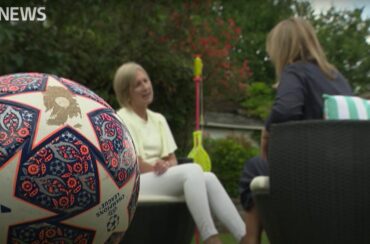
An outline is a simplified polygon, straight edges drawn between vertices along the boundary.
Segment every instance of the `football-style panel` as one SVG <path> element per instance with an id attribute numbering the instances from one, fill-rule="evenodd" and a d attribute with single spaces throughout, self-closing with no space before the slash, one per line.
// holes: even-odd
<path id="1" fill-rule="evenodd" d="M 32 151 L 24 155 L 19 167 L 16 183 L 15 195 L 29 203 L 59 214 L 65 217 L 69 217 L 87 210 L 99 203 L 99 176 L 97 171 L 96 160 L 94 156 L 97 152 L 92 152 L 93 148 L 83 137 L 73 129 L 69 127 L 68 126 L 56 133 Z"/>
<path id="2" fill-rule="evenodd" d="M 31 142 L 35 129 L 37 119 L 38 121 L 39 114 L 36 110 L 22 105 L 9 103 L 4 101 L 0 101 L 0 167 L 7 162 L 9 158 L 13 156 L 21 147 L 25 147 L 25 144 Z"/>
<path id="3" fill-rule="evenodd" d="M 2 76 L 0 76 L 0 97 L 11 94 L 15 94 L 25 92 L 40 91 L 44 91 L 48 79 L 48 75 L 40 73 L 16 73 L 18 74 L 13 74 Z"/>
<path id="4" fill-rule="evenodd" d="M 56 78 L 71 91 L 76 94 L 87 97 L 103 105 L 108 108 L 111 108 L 111 106 L 96 94 L 84 86 L 68 79 L 64 78 Z"/>
<path id="5" fill-rule="evenodd" d="M 100 145 L 103 158 L 100 160 L 105 163 L 103 165 L 119 188 L 123 187 L 126 181 L 130 178 L 133 173 L 135 173 L 136 155 L 134 148 L 133 143 L 127 128 L 113 115 L 113 111 L 109 109 L 105 110 L 100 110 L 89 114 L 90 119 L 98 139 Z"/>
<path id="6" fill-rule="evenodd" d="M 136 209 L 139 194 L 140 186 L 140 173 L 138 169 L 135 177 L 135 184 L 133 188 L 130 200 L 127 207 L 127 211 L 129 216 L 129 221 L 131 222 L 134 216 Z"/>
<path id="7" fill-rule="evenodd" d="M 135 149 L 128 131 L 109 104 L 87 88 L 75 82 L 52 75 L 37 73 L 20 73 L 0 77 L 0 181 L 2 189 L 0 193 L 0 243 L 104 243 L 112 233 L 126 231 L 134 215 L 139 189 L 139 174 Z"/>
<path id="8" fill-rule="evenodd" d="M 12 226 L 9 227 L 8 236 L 8 243 L 16 244 L 31 243 L 74 243 L 83 244 L 92 243 L 93 239 L 94 239 L 95 231 L 88 230 L 54 222 L 51 220 L 49 221 L 45 221 L 35 222 Z"/>

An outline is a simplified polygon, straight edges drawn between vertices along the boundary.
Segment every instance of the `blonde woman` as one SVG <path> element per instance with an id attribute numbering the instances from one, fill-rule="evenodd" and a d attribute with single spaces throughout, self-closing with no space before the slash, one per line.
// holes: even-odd
<path id="1" fill-rule="evenodd" d="M 326 57 L 315 33 L 314 29 L 310 23 L 302 18 L 293 17 L 282 21 L 276 25 L 268 35 L 266 43 L 266 49 L 271 61 L 274 66 L 278 82 L 277 87 L 277 93 L 269 116 L 265 124 L 265 128 L 262 133 L 261 140 L 261 156 L 253 158 L 247 161 L 244 167 L 240 183 L 241 193 L 241 201 L 246 212 L 245 218 L 246 226 L 248 230 L 245 244 L 259 244 L 262 230 L 262 225 L 251 196 L 251 192 L 249 187 L 250 183 L 255 176 L 262 175 L 268 175 L 267 153 L 270 125 L 274 123 L 280 123 L 295 120 L 323 119 L 323 94 L 340 95 L 352 95 L 352 91 L 347 81 L 337 69 L 327 61 Z"/>
<path id="2" fill-rule="evenodd" d="M 177 160 L 175 154 L 177 147 L 172 134 L 166 120 L 163 115 L 152 111 L 147 107 L 153 102 L 153 92 L 151 80 L 143 67 L 135 63 L 131 62 L 123 64 L 117 71 L 114 80 L 114 89 L 118 100 L 122 108 L 117 112 L 127 126 L 133 138 L 139 158 L 139 164 L 141 172 L 140 187 L 140 194 L 179 196 L 184 195 L 186 203 L 196 224 L 204 243 L 221 243 L 211 215 L 211 210 L 220 221 L 225 225 L 239 242 L 245 235 L 245 225 L 234 205 L 216 176 L 212 173 L 204 173 L 198 164 L 189 164 L 177 165 Z"/>

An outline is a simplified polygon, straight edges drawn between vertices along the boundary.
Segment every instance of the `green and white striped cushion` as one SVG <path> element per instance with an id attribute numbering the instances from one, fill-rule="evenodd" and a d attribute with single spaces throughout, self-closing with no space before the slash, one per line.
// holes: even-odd
<path id="1" fill-rule="evenodd" d="M 324 102 L 324 118 L 330 120 L 339 120 L 343 119 L 354 120 L 370 120 L 370 101 L 359 97 L 353 96 L 329 95 L 323 94 Z"/>

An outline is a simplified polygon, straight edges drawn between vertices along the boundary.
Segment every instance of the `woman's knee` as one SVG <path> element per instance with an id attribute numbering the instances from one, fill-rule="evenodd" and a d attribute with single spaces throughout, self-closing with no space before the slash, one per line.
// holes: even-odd
<path id="1" fill-rule="evenodd" d="M 267 161 L 263 160 L 261 157 L 257 156 L 252 158 L 251 158 L 245 162 L 245 165 L 244 165 L 242 174 L 244 175 L 248 175 L 248 176 L 253 178 L 253 177 L 261 175 L 268 175 L 268 165 Z"/>
<path id="2" fill-rule="evenodd" d="M 252 193 L 250 188 L 250 184 L 253 179 L 257 176 L 264 175 L 268 175 L 268 168 L 267 161 L 266 161 L 261 158 L 257 156 L 247 160 L 244 166 L 239 183 L 240 196 L 240 200 L 244 209 L 247 211 L 252 208 L 254 203 L 253 202 Z"/>
<path id="3" fill-rule="evenodd" d="M 204 174 L 205 180 L 207 184 L 211 183 L 212 184 L 214 182 L 219 182 L 219 180 L 217 176 L 212 172 L 205 172 Z"/>
<path id="4" fill-rule="evenodd" d="M 201 177 L 199 176 L 203 177 L 203 171 L 200 165 L 195 163 L 190 163 L 192 164 L 186 164 L 179 166 L 182 167 L 182 172 L 186 179 L 187 178 Z"/>

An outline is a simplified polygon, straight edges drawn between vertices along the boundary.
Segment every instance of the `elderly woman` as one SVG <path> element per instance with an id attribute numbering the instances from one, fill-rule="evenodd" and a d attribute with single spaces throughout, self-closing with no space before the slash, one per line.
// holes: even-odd
<path id="1" fill-rule="evenodd" d="M 131 62 L 123 64 L 117 71 L 114 80 L 114 89 L 117 98 L 122 108 L 117 112 L 127 126 L 135 143 L 138 155 L 141 174 L 141 183 L 140 194 L 152 194 L 174 196 L 179 196 L 184 195 L 186 203 L 196 224 L 204 243 L 221 243 L 211 215 L 211 210 L 215 215 L 229 230 L 239 242 L 245 235 L 245 225 L 234 205 L 216 176 L 212 173 L 207 172 L 203 172 L 200 166 L 196 164 L 189 164 L 177 165 L 177 160 L 175 154 L 177 147 L 170 129 L 164 116 L 156 112 L 151 111 L 148 107 L 153 102 L 153 92 L 151 80 L 143 67 L 136 63 Z"/>

